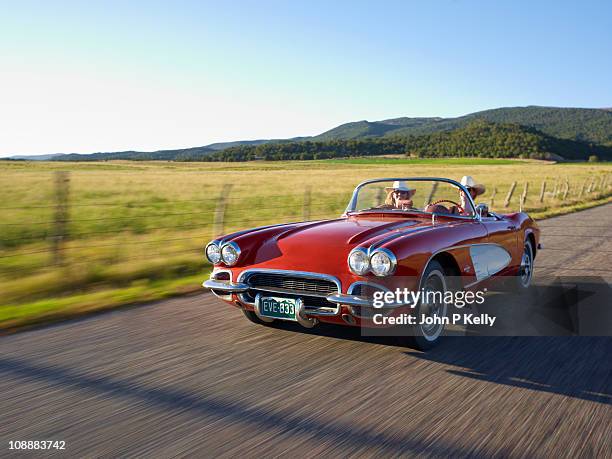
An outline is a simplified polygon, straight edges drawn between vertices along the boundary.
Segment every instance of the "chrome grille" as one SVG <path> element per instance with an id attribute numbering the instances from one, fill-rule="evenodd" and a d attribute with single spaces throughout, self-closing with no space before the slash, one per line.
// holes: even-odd
<path id="1" fill-rule="evenodd" d="M 248 277 L 247 282 L 253 289 L 277 292 L 284 292 L 304 295 L 324 297 L 332 293 L 338 293 L 338 286 L 332 281 L 324 279 L 308 278 L 291 275 L 264 273 L 254 273 Z"/>

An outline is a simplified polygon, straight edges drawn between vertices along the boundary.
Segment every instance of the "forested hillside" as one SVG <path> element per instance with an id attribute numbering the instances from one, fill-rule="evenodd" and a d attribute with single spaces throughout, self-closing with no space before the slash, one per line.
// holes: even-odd
<path id="1" fill-rule="evenodd" d="M 314 140 L 353 139 L 368 136 L 402 136 L 428 134 L 433 132 L 453 130 L 465 126 L 476 119 L 483 119 L 487 121 L 499 123 L 512 123 L 535 128 L 546 134 L 565 139 L 583 141 L 612 146 L 612 111 L 604 109 L 563 108 L 530 106 L 528 107 L 507 107 L 478 112 L 455 118 L 400 118 L 373 122 L 363 121 L 348 123 L 344 124 L 311 139 Z"/>
<path id="2" fill-rule="evenodd" d="M 463 128 L 416 136 L 370 137 L 348 140 L 309 141 L 249 146 L 237 146 L 203 157 L 184 157 L 183 160 L 232 161 L 264 160 L 321 159 L 355 156 L 369 156 L 391 154 L 403 154 L 419 157 L 472 157 L 505 158 L 523 157 L 541 159 L 551 159 L 559 156 L 568 159 L 587 159 L 592 155 L 596 155 L 603 159 L 612 159 L 612 147 L 597 146 L 575 141 L 555 138 L 534 129 L 514 124 L 498 124 L 476 119 Z"/>

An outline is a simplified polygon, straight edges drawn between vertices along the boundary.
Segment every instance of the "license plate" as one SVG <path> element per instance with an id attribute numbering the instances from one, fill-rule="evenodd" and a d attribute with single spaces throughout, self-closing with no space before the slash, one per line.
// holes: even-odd
<path id="1" fill-rule="evenodd" d="M 273 297 L 259 297 L 259 311 L 262 316 L 277 319 L 296 321 L 297 305 L 299 300 L 287 298 Z"/>

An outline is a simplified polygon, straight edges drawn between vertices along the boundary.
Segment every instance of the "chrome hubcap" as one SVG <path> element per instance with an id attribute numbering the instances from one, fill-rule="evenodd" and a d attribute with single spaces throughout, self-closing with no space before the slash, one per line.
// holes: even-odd
<path id="1" fill-rule="evenodd" d="M 521 261 L 520 272 L 520 276 L 521 284 L 525 287 L 529 286 L 531 280 L 532 274 L 532 260 L 531 251 L 529 247 L 525 246 L 524 252 Z"/>
<path id="2" fill-rule="evenodd" d="M 446 305 L 442 299 L 446 290 L 446 284 L 443 275 L 435 270 L 429 276 L 423 288 L 424 293 L 430 293 L 430 301 L 422 301 L 420 309 L 420 315 L 428 319 L 431 319 L 431 323 L 421 323 L 420 326 L 423 335 L 427 340 L 432 341 L 438 337 L 444 329 L 444 325 L 440 320 L 446 316 Z M 417 318 L 420 322 L 421 317 Z M 438 292 L 434 295 L 432 294 Z"/>

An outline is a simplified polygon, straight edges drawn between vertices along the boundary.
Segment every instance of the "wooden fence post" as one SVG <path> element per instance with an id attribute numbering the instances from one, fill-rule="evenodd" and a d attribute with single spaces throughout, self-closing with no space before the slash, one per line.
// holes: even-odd
<path id="1" fill-rule="evenodd" d="M 587 193 L 591 193 L 593 191 L 594 181 L 596 179 L 591 179 L 591 180 L 587 189 Z"/>
<path id="2" fill-rule="evenodd" d="M 495 187 L 494 187 L 491 195 L 490 202 L 490 208 L 492 209 L 494 205 L 495 197 L 497 192 L 497 188 Z"/>
<path id="3" fill-rule="evenodd" d="M 565 201 L 569 192 L 570 185 L 569 184 L 569 180 L 566 179 L 564 192 L 563 195 L 563 200 Z"/>
<path id="4" fill-rule="evenodd" d="M 304 192 L 303 211 L 303 220 L 306 221 L 310 220 L 311 216 L 311 193 L 312 189 L 311 185 L 307 185 L 305 188 Z"/>
<path id="5" fill-rule="evenodd" d="M 603 182 L 604 176 L 602 175 L 596 178 L 598 179 L 597 182 L 595 189 L 600 190 L 600 191 L 603 190 Z"/>
<path id="6" fill-rule="evenodd" d="M 69 202 L 69 189 L 70 179 L 69 172 L 63 171 L 57 171 L 54 176 L 55 182 L 55 197 L 56 203 L 54 217 L 54 221 L 52 241 L 52 250 L 53 264 L 59 266 L 65 264 L 64 253 L 64 243 L 68 238 Z"/>
<path id="7" fill-rule="evenodd" d="M 581 198 L 585 191 L 586 186 L 588 179 L 585 179 L 580 190 L 578 197 Z"/>
<path id="8" fill-rule="evenodd" d="M 546 181 L 545 179 L 542 183 L 539 198 L 539 202 L 541 203 L 543 202 L 546 189 Z"/>
<path id="9" fill-rule="evenodd" d="M 232 188 L 234 184 L 226 184 L 222 187 L 220 195 L 217 201 L 217 204 L 214 215 L 213 228 L 213 237 L 215 237 L 224 234 L 225 226 L 225 216 L 228 199 Z"/>
<path id="10" fill-rule="evenodd" d="M 528 193 L 529 183 L 527 182 L 525 182 L 523 193 L 521 194 L 520 199 L 519 209 L 521 212 L 526 202 Z"/>
<path id="11" fill-rule="evenodd" d="M 512 182 L 511 186 L 507 195 L 504 203 L 504 207 L 508 207 L 509 204 L 512 196 L 516 187 L 517 183 L 518 182 Z"/>

